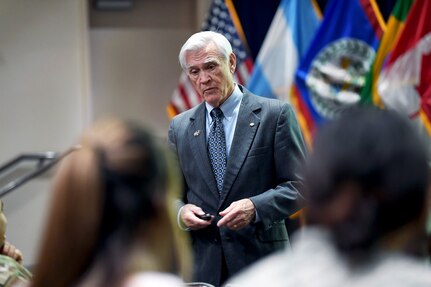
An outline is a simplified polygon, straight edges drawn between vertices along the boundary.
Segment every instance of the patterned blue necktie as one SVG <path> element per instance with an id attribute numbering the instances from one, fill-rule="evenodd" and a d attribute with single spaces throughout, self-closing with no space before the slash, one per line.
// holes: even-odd
<path id="1" fill-rule="evenodd" d="M 227 163 L 226 148 L 226 143 L 224 129 L 222 120 L 223 118 L 223 113 L 220 108 L 215 108 L 210 112 L 213 122 L 209 135 L 208 140 L 208 147 L 209 155 L 214 175 L 216 180 L 219 193 L 221 193 L 223 188 L 223 184 L 226 167 Z"/>

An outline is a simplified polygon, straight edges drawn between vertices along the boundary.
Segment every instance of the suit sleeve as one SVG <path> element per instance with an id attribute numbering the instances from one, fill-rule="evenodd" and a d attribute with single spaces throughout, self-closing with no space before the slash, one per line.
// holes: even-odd
<path id="1" fill-rule="evenodd" d="M 172 150 L 175 155 L 177 155 L 176 139 L 174 127 L 174 120 L 171 120 L 168 133 L 168 147 Z"/>
<path id="2" fill-rule="evenodd" d="M 177 165 L 181 168 L 181 166 L 179 160 L 178 152 L 177 139 L 175 127 L 176 122 L 174 118 L 170 123 L 168 134 L 168 146 L 174 155 L 175 160 L 177 161 Z M 183 177 L 182 183 L 183 181 L 182 197 L 177 202 L 177 208 L 178 210 L 185 204 L 186 200 L 185 192 L 188 188 L 181 169 L 181 174 Z"/>
<path id="3" fill-rule="evenodd" d="M 290 105 L 283 103 L 278 117 L 274 141 L 274 158 L 277 186 L 258 195 L 251 198 L 255 206 L 260 219 L 266 228 L 271 227 L 274 222 L 286 219 L 301 208 L 301 195 L 299 191 L 302 181 L 300 170 L 305 158 L 307 151 L 295 114 Z"/>

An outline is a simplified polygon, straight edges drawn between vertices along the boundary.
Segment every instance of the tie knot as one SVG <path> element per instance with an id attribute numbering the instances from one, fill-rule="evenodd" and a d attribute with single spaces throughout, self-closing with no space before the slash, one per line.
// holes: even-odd
<path id="1" fill-rule="evenodd" d="M 211 116 L 214 120 L 214 118 L 221 119 L 223 117 L 223 113 L 221 109 L 219 108 L 214 108 L 210 113 Z"/>

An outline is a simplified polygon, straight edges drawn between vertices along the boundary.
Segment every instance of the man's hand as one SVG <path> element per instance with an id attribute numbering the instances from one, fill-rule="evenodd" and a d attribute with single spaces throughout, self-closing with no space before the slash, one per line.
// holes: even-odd
<path id="1" fill-rule="evenodd" d="M 250 199 L 244 199 L 237 201 L 233 202 L 229 207 L 219 213 L 223 217 L 217 224 L 218 227 L 226 226 L 227 227 L 234 230 L 238 230 L 246 226 L 252 221 L 255 216 L 255 207 Z"/>
<path id="2" fill-rule="evenodd" d="M 22 263 L 23 259 L 23 256 L 21 251 L 7 241 L 6 240 L 4 244 L 0 249 L 0 254 L 8 256 L 14 259 L 19 263 Z"/>
<path id="3" fill-rule="evenodd" d="M 185 204 L 182 209 L 180 216 L 183 224 L 188 228 L 192 230 L 198 230 L 206 227 L 210 225 L 213 219 L 207 220 L 200 219 L 197 215 L 204 215 L 205 213 L 201 208 L 195 205 L 191 204 Z"/>

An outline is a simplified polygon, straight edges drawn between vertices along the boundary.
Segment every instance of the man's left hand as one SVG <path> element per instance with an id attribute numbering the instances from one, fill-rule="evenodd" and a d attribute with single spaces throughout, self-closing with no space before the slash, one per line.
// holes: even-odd
<path id="1" fill-rule="evenodd" d="M 225 226 L 233 230 L 237 230 L 241 229 L 250 223 L 254 219 L 255 215 L 255 207 L 253 203 L 250 199 L 243 199 L 238 201 L 233 202 L 229 207 L 219 213 L 223 217 L 219 222 L 218 220 L 217 226 L 220 227 Z"/>

